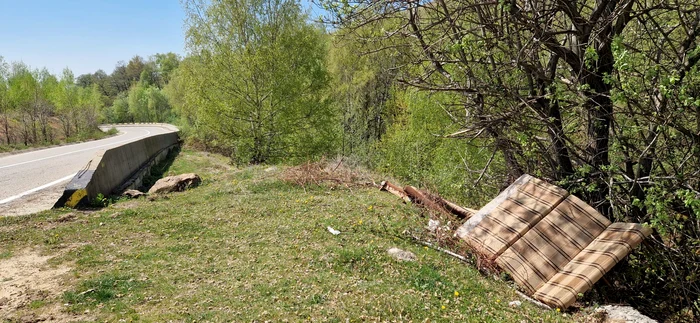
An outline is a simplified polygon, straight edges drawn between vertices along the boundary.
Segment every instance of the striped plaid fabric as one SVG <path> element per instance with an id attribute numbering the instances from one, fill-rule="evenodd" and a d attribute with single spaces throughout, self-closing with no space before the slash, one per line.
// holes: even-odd
<path id="1" fill-rule="evenodd" d="M 495 260 L 500 267 L 509 272 L 518 285 L 535 298 L 548 304 L 564 309 L 574 302 L 577 295 L 586 291 L 645 238 L 651 234 L 651 230 L 638 224 L 624 223 L 612 223 L 587 204 L 560 188 L 528 175 L 523 175 L 460 227 L 456 234 L 482 255 Z"/>
<path id="2" fill-rule="evenodd" d="M 582 250 L 607 228 L 610 222 L 590 206 L 574 196 L 568 196 L 547 215 L 508 248 L 496 259 L 496 263 L 511 274 L 512 278 L 531 295 L 565 266 Z"/>
<path id="3" fill-rule="evenodd" d="M 490 258 L 495 259 L 536 224 L 562 201 L 567 197 L 568 192 L 560 188 L 533 177 L 529 177 L 526 181 L 478 223 L 469 233 L 462 237 L 477 251 Z"/>
<path id="4" fill-rule="evenodd" d="M 561 308 L 565 308 L 571 305 L 575 300 L 577 295 L 586 291 L 616 264 L 626 256 L 647 237 L 651 234 L 652 230 L 639 224 L 629 223 L 614 223 L 609 226 L 561 270 L 535 292 L 533 297 L 545 303 Z"/>

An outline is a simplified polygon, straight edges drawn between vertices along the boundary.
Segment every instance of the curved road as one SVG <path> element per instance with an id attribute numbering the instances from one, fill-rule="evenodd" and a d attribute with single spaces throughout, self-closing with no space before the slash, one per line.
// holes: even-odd
<path id="1" fill-rule="evenodd" d="M 64 187 L 77 172 L 84 167 L 97 151 L 107 149 L 150 136 L 173 131 L 156 125 L 135 125 L 133 126 L 116 126 L 120 134 L 105 139 L 5 156 L 0 158 L 0 216 L 26 214 L 50 208 L 56 200 L 60 197 Z"/>

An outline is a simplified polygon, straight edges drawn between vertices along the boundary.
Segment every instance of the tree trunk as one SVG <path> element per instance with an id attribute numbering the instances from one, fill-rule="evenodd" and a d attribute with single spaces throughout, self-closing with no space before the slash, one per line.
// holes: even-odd
<path id="1" fill-rule="evenodd" d="M 4 121 L 4 132 L 6 137 L 6 141 L 7 145 L 10 145 L 11 143 L 10 133 L 9 124 L 9 119 L 7 114 L 5 114 L 3 115 Z"/>
<path id="2" fill-rule="evenodd" d="M 608 197 L 608 180 L 609 176 L 607 168 L 610 164 L 609 155 L 610 131 L 613 119 L 613 104 L 610 98 L 611 85 L 604 81 L 603 76 L 612 74 L 614 59 L 609 42 L 598 51 L 599 59 L 594 62 L 595 66 L 589 70 L 583 70 L 581 83 L 589 87 L 584 93 L 586 100 L 584 107 L 588 115 L 588 123 L 587 127 L 588 145 L 586 151 L 589 163 L 593 168 L 594 174 L 588 178 L 588 185 L 595 185 L 592 189 L 588 190 L 587 202 L 593 206 L 602 214 L 611 219 L 612 215 L 611 204 Z"/>

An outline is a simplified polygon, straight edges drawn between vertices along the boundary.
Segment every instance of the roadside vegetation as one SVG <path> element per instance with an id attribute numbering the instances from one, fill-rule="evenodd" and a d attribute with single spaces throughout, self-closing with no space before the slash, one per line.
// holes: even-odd
<path id="1" fill-rule="evenodd" d="M 70 271 L 56 278 L 59 283 L 55 294 L 35 294 L 12 316 L 40 318 L 50 316 L 89 321 L 329 321 L 426 321 L 511 322 L 530 321 L 567 322 L 572 320 L 572 315 L 541 309 L 527 302 L 516 308 L 508 306 L 509 301 L 522 300 L 506 282 L 482 275 L 477 269 L 444 254 L 411 241 L 404 231 L 423 230 L 426 220 L 417 209 L 362 182 L 374 176 L 358 169 L 347 170 L 359 179 L 355 182 L 298 185 L 286 175 L 290 167 L 261 165 L 232 167 L 224 156 L 185 149 L 173 162 L 165 174 L 197 172 L 204 178 L 200 187 L 154 199 L 122 200 L 96 211 L 53 210 L 25 217 L 0 218 L 2 259 L 8 261 L 31 250 L 53 258 L 47 266 L 56 268 L 69 267 Z M 387 249 L 397 247 L 416 253 L 416 262 L 401 262 L 389 257 Z M 334 236 L 327 230 L 329 226 L 342 232 Z"/>
<path id="2" fill-rule="evenodd" d="M 11 145 L 34 145 L 53 140 L 46 120 L 59 119 L 63 135 L 70 137 L 101 122 L 159 121 L 177 123 L 190 146 L 226 156 L 235 167 L 264 164 L 295 164 L 339 156 L 396 178 L 402 183 L 426 188 L 467 207 L 479 208 L 520 175 L 526 172 L 567 189 L 613 221 L 640 222 L 654 229 L 653 236 L 605 277 L 611 284 L 597 284 L 593 291 L 611 302 L 628 303 L 658 320 L 700 317 L 700 176 L 700 46 L 700 5 L 695 1 L 466 1 L 316 0 L 325 11 L 321 21 L 312 21 L 297 0 L 184 0 L 187 55 L 167 53 L 118 63 L 111 74 L 101 71 L 76 77 L 67 69 L 59 78 L 19 63 L 0 64 L 0 137 Z"/>

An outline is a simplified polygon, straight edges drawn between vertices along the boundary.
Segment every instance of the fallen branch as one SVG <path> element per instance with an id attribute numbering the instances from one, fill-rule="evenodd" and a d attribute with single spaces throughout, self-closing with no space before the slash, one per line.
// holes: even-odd
<path id="1" fill-rule="evenodd" d="M 466 208 L 444 199 L 444 198 L 438 196 L 434 196 L 439 200 L 438 202 L 443 205 L 443 207 L 461 219 L 468 219 L 478 211 Z"/>
<path id="2" fill-rule="evenodd" d="M 411 200 L 428 208 L 447 213 L 451 213 L 461 219 L 467 219 L 477 212 L 476 211 L 462 207 L 439 196 L 418 190 L 418 189 L 412 186 L 406 186 L 404 190 Z"/>
<path id="3" fill-rule="evenodd" d="M 387 191 L 399 197 L 406 202 L 411 202 L 411 200 L 403 189 L 394 185 L 387 181 L 382 181 L 381 183 L 380 190 L 383 191 Z"/>
<path id="4" fill-rule="evenodd" d="M 412 186 L 405 186 L 404 190 L 414 203 L 425 206 L 427 208 L 448 213 L 451 213 L 443 207 L 436 203 L 432 200 L 427 197 L 424 193 L 420 191 L 416 188 Z"/>

